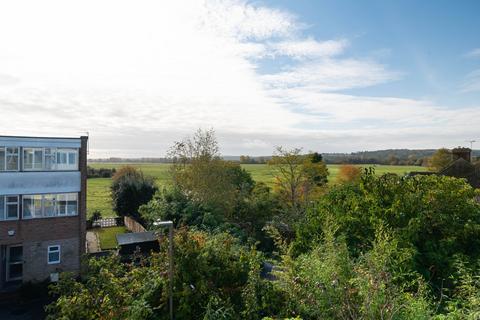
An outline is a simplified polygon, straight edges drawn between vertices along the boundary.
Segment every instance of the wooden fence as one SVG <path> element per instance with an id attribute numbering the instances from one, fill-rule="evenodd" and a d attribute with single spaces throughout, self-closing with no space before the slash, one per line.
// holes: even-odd
<path id="1" fill-rule="evenodd" d="M 142 225 L 135 220 L 129 217 L 125 216 L 124 217 L 124 224 L 128 230 L 135 233 L 140 232 L 145 232 L 146 230 Z"/>

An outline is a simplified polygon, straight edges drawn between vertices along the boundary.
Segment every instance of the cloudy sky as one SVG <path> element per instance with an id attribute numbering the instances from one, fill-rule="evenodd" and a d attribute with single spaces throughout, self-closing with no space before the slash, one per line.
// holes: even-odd
<path id="1" fill-rule="evenodd" d="M 225 155 L 269 155 L 277 145 L 327 152 L 344 152 L 390 148 L 430 148 L 466 145 L 465 140 L 480 138 L 480 1 L 320 1 L 131 1 L 114 0 L 52 1 L 16 1 L 0 1 L 0 135 L 78 136 L 88 131 L 91 138 L 91 157 L 127 156 L 131 157 L 162 156 L 172 143 L 199 128 L 215 128 Z"/>

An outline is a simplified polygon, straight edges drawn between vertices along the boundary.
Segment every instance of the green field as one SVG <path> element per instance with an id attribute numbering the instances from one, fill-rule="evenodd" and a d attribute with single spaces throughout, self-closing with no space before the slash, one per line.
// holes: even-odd
<path id="1" fill-rule="evenodd" d="M 110 187 L 111 179 L 107 178 L 88 179 L 87 210 L 89 214 L 96 210 L 100 211 L 103 217 L 111 217 L 115 215 L 111 208 L 110 193 Z M 143 171 L 144 174 L 154 177 L 157 183 L 161 187 L 169 184 L 169 164 L 156 164 L 136 163 L 131 165 Z M 241 166 L 246 169 L 251 174 L 255 181 L 263 182 L 272 185 L 274 179 L 271 168 L 267 165 L 263 164 L 246 164 Z M 394 173 L 401 175 L 413 171 L 426 171 L 426 167 L 410 166 L 371 165 L 361 165 L 364 167 L 374 167 L 377 174 Z M 339 171 L 340 165 L 328 165 L 329 177 L 329 182 L 335 182 Z M 89 166 L 96 168 L 118 168 L 127 164 L 111 163 L 90 163 Z"/>

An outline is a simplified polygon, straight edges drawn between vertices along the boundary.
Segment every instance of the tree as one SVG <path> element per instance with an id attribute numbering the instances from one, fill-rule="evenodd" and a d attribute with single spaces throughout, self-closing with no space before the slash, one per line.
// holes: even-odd
<path id="1" fill-rule="evenodd" d="M 339 172 L 337 177 L 337 181 L 340 183 L 354 183 L 359 181 L 362 173 L 362 169 L 360 166 L 350 165 L 341 165 L 339 169 Z"/>
<path id="2" fill-rule="evenodd" d="M 327 180 L 328 171 L 326 167 L 318 153 L 314 153 L 306 155 L 301 154 L 301 149 L 296 148 L 291 150 L 288 150 L 278 147 L 275 154 L 269 162 L 275 173 L 275 186 L 288 210 L 295 216 L 301 214 L 310 200 L 310 196 L 322 186 L 326 184 Z"/>
<path id="3" fill-rule="evenodd" d="M 175 142 L 169 153 L 173 160 L 172 173 L 173 186 L 194 202 L 211 208 L 220 214 L 231 215 L 240 195 L 252 190 L 254 183 L 249 173 L 244 170 L 237 164 L 222 160 L 220 156 L 218 144 L 213 130 L 198 130 L 192 137 L 188 137 L 180 142 Z"/>
<path id="4" fill-rule="evenodd" d="M 465 180 L 449 177 L 432 175 L 428 176 L 401 177 L 392 173 L 378 177 L 368 171 L 362 175 L 360 183 L 335 186 L 320 199 L 313 210 L 308 210 L 305 221 L 298 226 L 293 252 L 299 253 L 307 251 L 323 236 L 322 227 L 327 220 L 337 221 L 339 233 L 344 234 L 350 251 L 353 256 L 358 256 L 365 251 L 374 238 L 379 226 L 384 226 L 396 234 L 402 247 L 409 248 L 414 252 L 414 264 L 410 267 L 420 274 L 436 288 L 453 286 L 450 276 L 454 270 L 453 254 L 465 255 L 474 260 L 480 258 L 480 204 L 475 201 L 475 191 Z"/>
<path id="5" fill-rule="evenodd" d="M 444 168 L 449 164 L 451 163 L 452 159 L 451 151 L 450 150 L 445 148 L 440 148 L 442 149 L 439 149 L 430 157 L 429 162 L 429 166 L 430 170 L 435 171 L 440 171 Z"/>
<path id="6" fill-rule="evenodd" d="M 138 212 L 140 206 L 149 202 L 157 190 L 157 188 L 153 179 L 149 177 L 145 177 L 142 172 L 131 166 L 126 166 L 119 169 L 114 175 L 111 188 L 113 208 L 116 213 L 121 216 L 131 216 L 137 219 L 140 219 Z"/>

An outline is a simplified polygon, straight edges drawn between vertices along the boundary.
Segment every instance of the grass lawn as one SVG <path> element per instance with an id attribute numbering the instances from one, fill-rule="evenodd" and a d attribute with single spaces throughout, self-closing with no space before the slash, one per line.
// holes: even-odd
<path id="1" fill-rule="evenodd" d="M 126 227 L 122 226 L 121 226 L 116 227 L 96 228 L 95 231 L 97 234 L 99 238 L 100 244 L 101 249 L 104 250 L 113 249 L 117 248 L 117 244 L 116 235 L 126 233 L 127 231 Z"/>
<path id="2" fill-rule="evenodd" d="M 95 178 L 93 179 L 88 179 L 87 206 L 89 217 L 96 209 L 101 212 L 103 217 L 112 217 L 116 216 L 112 209 L 110 193 L 111 178 Z M 143 171 L 145 175 L 153 176 L 159 188 L 169 184 L 169 172 L 170 164 L 158 164 L 136 163 L 131 165 Z M 255 181 L 264 182 L 271 186 L 273 185 L 274 177 L 271 167 L 265 164 L 245 164 L 241 166 L 246 169 L 252 176 Z M 412 166 L 371 165 L 359 165 L 363 167 L 374 167 L 377 174 L 394 173 L 401 175 L 413 171 L 427 171 L 426 167 Z M 335 183 L 339 171 L 340 165 L 328 165 L 329 175 L 329 181 Z M 118 168 L 127 164 L 111 163 L 91 163 L 88 165 L 97 168 Z"/>

